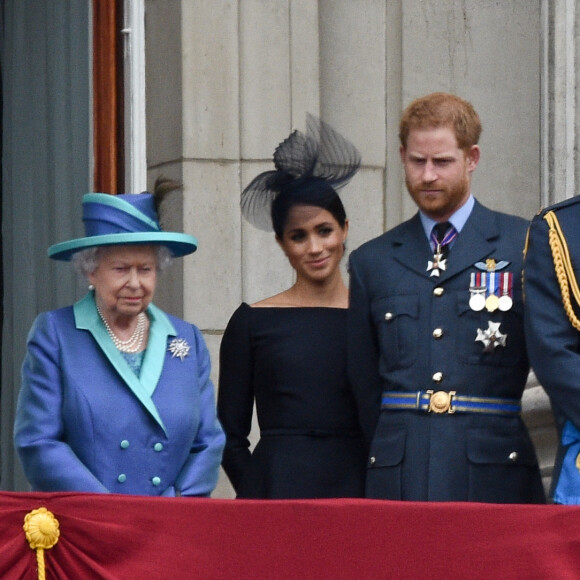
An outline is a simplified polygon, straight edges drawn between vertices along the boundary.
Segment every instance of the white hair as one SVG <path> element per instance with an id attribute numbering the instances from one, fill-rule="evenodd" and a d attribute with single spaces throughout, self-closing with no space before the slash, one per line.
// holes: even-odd
<path id="1" fill-rule="evenodd" d="M 76 271 L 83 279 L 87 280 L 90 274 L 94 272 L 99 265 L 101 254 L 101 250 L 108 246 L 98 246 L 85 249 L 73 254 L 71 261 Z M 155 248 L 156 252 L 156 267 L 158 272 L 161 273 L 172 263 L 173 256 L 168 247 L 158 244 L 151 244 L 151 247 Z"/>

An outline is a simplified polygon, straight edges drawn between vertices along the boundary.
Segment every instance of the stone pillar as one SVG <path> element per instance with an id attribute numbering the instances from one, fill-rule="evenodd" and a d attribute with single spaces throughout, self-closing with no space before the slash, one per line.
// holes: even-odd
<path id="1" fill-rule="evenodd" d="M 580 117 L 578 75 L 576 70 L 580 55 L 579 28 L 580 30 L 579 11 L 577 3 L 572 0 L 556 0 L 552 2 L 543 2 L 542 35 L 544 42 L 542 58 L 543 92 L 543 109 L 542 154 L 543 184 L 542 206 L 563 200 L 578 194 L 578 184 L 579 158 L 578 154 Z"/>

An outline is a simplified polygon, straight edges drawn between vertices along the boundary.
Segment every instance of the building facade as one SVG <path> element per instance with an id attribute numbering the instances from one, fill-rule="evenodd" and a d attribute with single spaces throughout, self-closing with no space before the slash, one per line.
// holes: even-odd
<path id="1" fill-rule="evenodd" d="M 252 302 L 290 286 L 293 273 L 271 234 L 257 231 L 242 221 L 238 200 L 243 187 L 258 173 L 271 167 L 273 149 L 295 128 L 304 129 L 306 111 L 318 115 L 357 145 L 362 155 L 362 168 L 342 194 L 351 226 L 347 249 L 352 249 L 412 215 L 416 208 L 406 192 L 399 159 L 398 122 L 402 109 L 413 98 L 432 91 L 452 91 L 472 102 L 482 118 L 481 161 L 473 179 L 473 192 L 486 206 L 530 218 L 544 205 L 576 194 L 580 110 L 577 65 L 580 55 L 580 8 L 568 0 L 144 0 L 144 55 L 147 183 L 162 174 L 182 180 L 184 194 L 173 202 L 166 224 L 197 236 L 200 250 L 173 268 L 160 287 L 158 304 L 200 326 L 210 349 L 217 384 L 219 343 L 228 318 L 241 301 Z M 11 449 L 11 424 L 27 330 L 37 312 L 71 302 L 82 291 L 68 272 L 47 262 L 46 246 L 79 233 L 79 198 L 92 187 L 91 154 L 90 12 L 84 2 L 27 2 L 3 1 L 15 28 L 5 34 L 2 66 L 5 116 L 3 143 L 3 199 L 4 313 L 2 367 L 2 489 L 23 489 L 25 484 Z M 550 477 L 555 441 L 547 398 L 532 376 L 525 400 L 526 416 L 536 442 L 547 482 Z M 35 24 L 44 43 L 27 61 L 46 62 L 46 78 L 40 95 L 14 93 L 19 87 L 38 88 L 38 78 L 22 78 L 21 48 L 32 44 L 19 26 Z M 36 153 L 30 143 L 39 125 L 47 132 Z M 231 498 L 231 488 L 223 476 L 214 495 Z M 39 116 L 39 106 L 49 110 L 36 120 L 25 121 L 27 106 Z M 35 155 L 44 160 L 31 177 L 25 171 L 34 165 Z M 52 31 L 59 31 L 60 45 L 51 45 Z M 69 127 L 58 125 L 60 116 L 71 121 Z M 57 83 L 59 67 L 66 82 Z"/>

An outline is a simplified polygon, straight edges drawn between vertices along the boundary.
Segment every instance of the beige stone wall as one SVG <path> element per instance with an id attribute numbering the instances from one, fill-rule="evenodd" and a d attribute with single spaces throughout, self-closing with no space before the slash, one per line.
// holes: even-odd
<path id="1" fill-rule="evenodd" d="M 151 180 L 160 172 L 181 178 L 186 188 L 181 204 L 177 204 L 172 221 L 199 238 L 199 251 L 183 263 L 161 289 L 160 299 L 203 330 L 210 349 L 216 378 L 220 339 L 229 316 L 242 300 L 251 302 L 287 288 L 293 275 L 271 234 L 256 231 L 241 220 L 238 206 L 241 189 L 259 172 L 270 168 L 273 149 L 295 128 L 303 129 L 306 111 L 320 115 L 359 146 L 364 166 L 342 195 L 351 221 L 350 250 L 410 216 L 416 210 L 405 191 L 398 154 L 398 121 L 401 110 L 413 97 L 436 90 L 455 92 L 472 101 L 483 119 L 482 159 L 474 180 L 474 194 L 487 206 L 531 218 L 547 195 L 542 188 L 542 56 L 545 13 L 541 1 L 437 0 L 148 0 L 146 5 L 148 156 Z M 552 436 L 547 400 L 539 387 L 526 394 L 526 405 L 547 475 L 550 467 Z M 230 485 L 222 477 L 215 496 L 231 497 Z"/>

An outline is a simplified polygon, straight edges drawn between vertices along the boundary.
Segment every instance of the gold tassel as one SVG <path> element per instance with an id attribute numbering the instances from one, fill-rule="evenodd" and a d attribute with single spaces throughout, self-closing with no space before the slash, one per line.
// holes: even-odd
<path id="1" fill-rule="evenodd" d="M 52 548 L 58 541 L 60 533 L 59 528 L 59 523 L 52 513 L 45 508 L 41 507 L 28 513 L 25 517 L 23 527 L 26 537 L 31 549 L 36 550 L 38 570 L 38 580 L 45 580 L 45 573 L 44 550 Z"/>
<path id="2" fill-rule="evenodd" d="M 571 290 L 577 305 L 580 305 L 580 290 L 574 272 L 566 240 L 556 216 L 553 211 L 548 211 L 544 217 L 549 226 L 549 242 L 553 258 L 556 276 L 560 287 L 564 309 L 572 325 L 575 329 L 580 330 L 580 321 L 576 315 L 571 301 L 570 290 Z"/>

